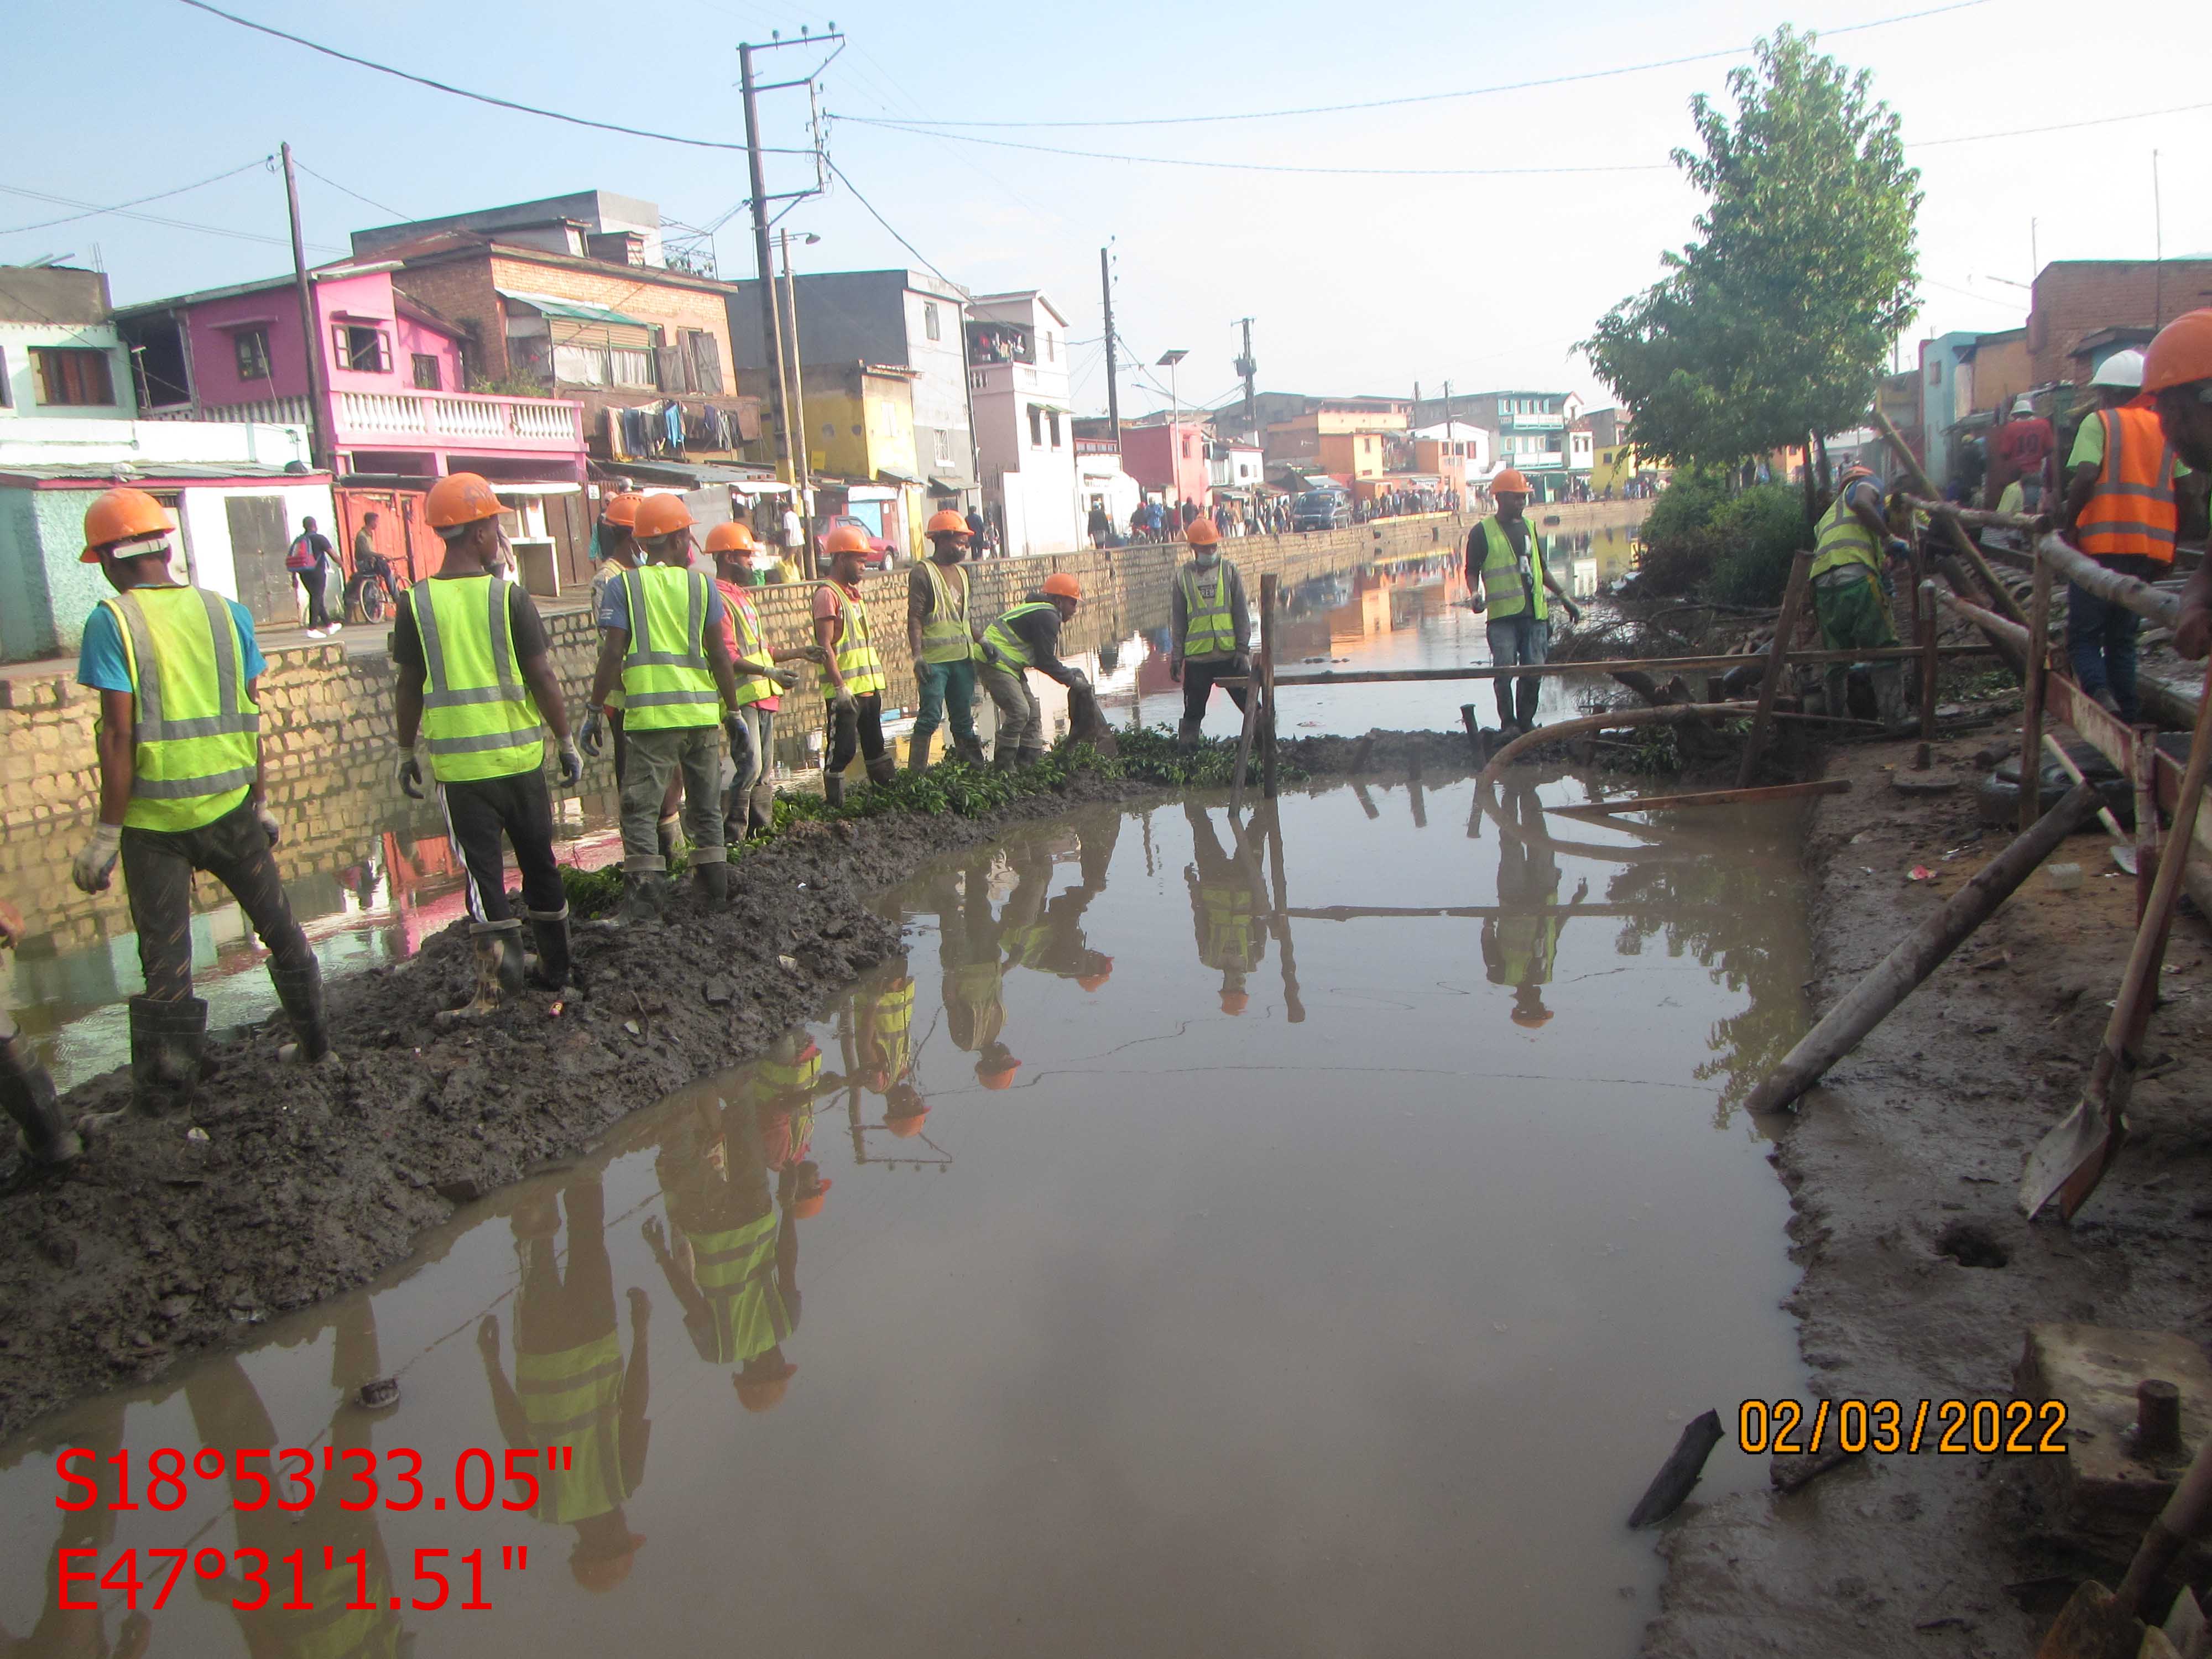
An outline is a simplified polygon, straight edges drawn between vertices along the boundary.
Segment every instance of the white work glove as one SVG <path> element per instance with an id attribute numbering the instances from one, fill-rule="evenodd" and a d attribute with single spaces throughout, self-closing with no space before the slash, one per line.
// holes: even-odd
<path id="1" fill-rule="evenodd" d="M 834 708 L 841 713 L 857 711 L 857 700 L 848 686 L 841 684 L 835 690 L 832 700 Z"/>
<path id="2" fill-rule="evenodd" d="M 558 783 L 564 787 L 574 787 L 580 782 L 584 770 L 584 759 L 572 735 L 560 739 L 558 769 Z"/>
<path id="3" fill-rule="evenodd" d="M 264 801 L 258 801 L 253 804 L 253 814 L 257 823 L 267 838 L 268 845 L 272 848 L 277 845 L 281 837 L 281 825 Z"/>
<path id="4" fill-rule="evenodd" d="M 799 684 L 799 675 L 789 669 L 774 668 L 764 677 L 781 690 L 787 691 L 792 690 Z"/>
<path id="5" fill-rule="evenodd" d="M 422 777 L 420 764 L 412 748 L 401 750 L 395 768 L 395 779 L 402 791 L 409 799 L 420 800 L 424 798 L 422 788 Z"/>
<path id="6" fill-rule="evenodd" d="M 74 884 L 83 892 L 94 893 L 107 890 L 118 856 L 121 826 L 98 822 L 88 841 L 73 860 L 71 874 Z"/>

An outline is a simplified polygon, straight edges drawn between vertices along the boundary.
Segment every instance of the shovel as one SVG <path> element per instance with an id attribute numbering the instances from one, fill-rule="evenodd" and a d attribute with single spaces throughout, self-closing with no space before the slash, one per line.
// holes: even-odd
<path id="1" fill-rule="evenodd" d="M 2212 1438 L 2206 1440 L 2164 1510 L 2147 1532 L 2118 1591 L 2109 1591 L 2094 1581 L 2083 1583 L 2066 1605 L 2037 1650 L 2037 1659 L 2137 1659 L 2138 1654 L 2176 1651 L 2172 1644 L 2149 1644 L 2136 1613 L 2147 1593 L 2188 1544 L 2212 1529 Z"/>
<path id="2" fill-rule="evenodd" d="M 2027 1161 L 2020 1191 L 2020 1206 L 2031 1218 L 2056 1194 L 2064 1219 L 2070 1219 L 2094 1191 L 2125 1138 L 2124 1109 L 2155 998 L 2159 969 L 2209 770 L 2212 770 L 2212 667 L 2208 669 L 2189 757 L 2169 835 L 2106 1031 L 2082 1096 L 2071 1113 L 2044 1137 Z"/>

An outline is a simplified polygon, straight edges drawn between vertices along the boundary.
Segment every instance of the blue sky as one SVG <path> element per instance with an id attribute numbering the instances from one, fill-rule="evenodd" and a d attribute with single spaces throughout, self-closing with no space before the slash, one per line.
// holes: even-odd
<path id="1" fill-rule="evenodd" d="M 1571 76 L 1740 47 L 1782 21 L 1835 31 L 1944 0 L 1587 4 L 1567 10 L 1409 4 L 1369 15 L 1339 4 L 912 7 L 871 1 L 821 14 L 751 0 L 668 0 L 648 9 L 491 0 L 468 8 L 412 0 L 224 0 L 225 8 L 382 61 L 498 95 L 656 131 L 739 141 L 735 43 L 836 21 L 851 43 L 824 77 L 826 110 L 872 120 L 1146 121 L 1158 125 L 958 128 L 994 146 L 836 121 L 831 154 L 866 198 L 937 268 L 977 291 L 1042 286 L 1072 321 L 1079 403 L 1103 409 L 1097 251 L 1115 246 L 1120 333 L 1142 362 L 1185 348 L 1177 388 L 1186 404 L 1232 389 L 1236 318 L 1253 315 L 1262 388 L 1340 392 L 1569 386 L 1609 402 L 1571 347 L 1611 303 L 1654 278 L 1660 250 L 1686 239 L 1698 201 L 1665 163 L 1688 136 L 1690 95 L 1722 91 L 1729 57 L 1601 79 L 1332 114 L 1194 124 L 1175 118 L 1400 98 Z M 743 155 L 599 133 L 474 105 L 316 56 L 168 0 L 79 0 L 14 11 L 0 185 L 103 205 L 174 188 L 295 145 L 311 258 L 335 258 L 353 228 L 598 186 L 659 202 L 667 217 L 704 225 L 744 198 Z M 1923 182 L 1923 315 L 1915 334 L 2018 324 L 2032 242 L 2043 259 L 2152 255 L 2152 150 L 2162 151 L 2165 252 L 2212 252 L 2212 108 L 1986 143 L 1930 142 L 2212 101 L 2212 7 L 2170 0 L 2091 9 L 2053 0 L 1984 1 L 1826 40 L 1900 111 Z M 0 261 L 96 251 L 120 301 L 263 276 L 287 267 L 281 179 L 254 167 L 138 210 L 233 234 L 106 216 L 15 232 L 78 210 L 34 195 L 0 194 Z M 803 255 L 812 269 L 878 268 L 908 256 L 842 185 L 786 222 L 823 238 Z M 1013 143 L 1188 161 L 1399 170 L 1513 167 L 1622 169 L 1510 177 L 1351 177 L 1076 158 Z M 803 95 L 766 100 L 769 143 L 805 143 Z M 724 275 L 751 275 L 750 240 L 738 213 L 717 238 Z M 1124 412 L 1166 401 L 1124 374 Z M 774 54 L 792 70 L 820 58 L 800 50 Z"/>

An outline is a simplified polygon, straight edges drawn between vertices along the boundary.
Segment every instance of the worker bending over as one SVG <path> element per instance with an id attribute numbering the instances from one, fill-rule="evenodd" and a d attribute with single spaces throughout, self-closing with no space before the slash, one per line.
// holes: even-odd
<path id="1" fill-rule="evenodd" d="M 1533 491 L 1525 476 L 1510 467 L 1498 473 L 1490 486 L 1497 513 L 1479 521 L 1466 544 L 1466 580 L 1471 610 L 1487 615 L 1486 635 L 1494 667 L 1538 666 L 1547 661 L 1550 633 L 1548 594 L 1557 598 L 1572 620 L 1579 621 L 1579 608 L 1547 568 L 1540 534 L 1525 519 L 1525 508 Z M 1502 729 L 1534 730 L 1541 684 L 1540 676 L 1497 677 L 1492 685 Z"/>
<path id="2" fill-rule="evenodd" d="M 868 781 L 879 785 L 890 781 L 896 763 L 887 751 L 882 729 L 882 692 L 887 682 L 867 611 L 859 589 L 871 549 L 867 534 L 855 524 L 840 524 L 825 538 L 832 562 L 830 580 L 817 587 L 811 613 L 816 641 L 823 653 L 823 694 L 830 713 L 829 752 L 823 775 L 825 798 L 833 807 L 843 804 L 845 770 L 857 752 L 865 756 Z"/>
<path id="3" fill-rule="evenodd" d="M 88 894 L 106 890 L 120 857 L 146 988 L 129 1004 L 134 1110 L 150 1115 L 189 1106 L 198 1089 L 205 1042 L 208 1004 L 192 996 L 192 882 L 197 871 L 213 872 L 237 900 L 270 954 L 270 976 L 298 1040 L 285 1048 L 286 1057 L 318 1062 L 330 1049 L 319 967 L 287 900 L 272 852 L 281 830 L 265 800 L 256 691 L 264 664 L 246 608 L 210 591 L 176 583 L 169 569 L 173 520 L 149 494 L 120 487 L 100 495 L 86 513 L 83 562 L 98 563 L 116 595 L 96 605 L 84 628 L 77 680 L 99 692 L 99 819 L 71 868 L 75 884 Z"/>
<path id="4" fill-rule="evenodd" d="M 725 845 L 769 827 L 773 815 L 773 785 L 768 781 L 775 716 L 780 707 L 780 692 L 795 684 L 797 677 L 780 668 L 784 662 L 811 659 L 816 653 L 808 649 L 772 653 L 767 646 L 752 592 L 751 564 L 758 549 L 749 528 L 740 522 L 726 521 L 712 526 L 704 546 L 716 564 L 716 582 L 724 603 L 722 633 L 733 663 L 755 662 L 775 665 L 769 674 L 744 674 L 738 679 L 736 720 L 730 727 L 732 776 L 723 805 Z"/>
<path id="5" fill-rule="evenodd" d="M 440 1018 L 482 1018 L 523 986 L 526 972 L 544 988 L 557 990 L 568 982 L 572 964 L 565 888 L 553 851 L 553 811 L 544 775 L 541 716 L 558 743 L 560 785 L 567 789 L 580 783 L 584 762 L 570 734 L 564 699 L 552 670 L 544 625 L 526 590 L 491 574 L 503 539 L 498 497 L 483 477 L 463 471 L 439 478 L 425 497 L 424 519 L 445 544 L 441 569 L 410 589 L 392 630 L 400 787 L 410 798 L 422 799 L 422 763 L 416 750 L 420 738 L 451 840 L 468 870 L 467 898 L 476 960 L 476 992 L 471 1002 Z M 505 890 L 501 836 L 513 845 L 537 956 L 529 962 Z"/>
<path id="6" fill-rule="evenodd" d="M 1219 531 L 1210 519 L 1194 520 L 1185 534 L 1193 557 L 1181 570 L 1171 594 L 1170 678 L 1183 686 L 1184 708 L 1177 735 L 1178 749 L 1187 751 L 1196 746 L 1214 683 L 1221 677 L 1241 678 L 1249 676 L 1250 613 L 1240 571 L 1221 556 Z M 1222 688 L 1240 713 L 1247 708 L 1248 691 L 1243 685 Z"/>
<path id="7" fill-rule="evenodd" d="M 1814 605 L 1824 650 L 1883 648 L 1899 644 L 1887 600 L 1884 557 L 1899 565 L 1910 557 L 1910 542 L 1893 535 L 1884 513 L 1881 490 L 1870 469 L 1853 463 L 1842 468 L 1836 497 L 1816 526 L 1816 550 L 1810 570 Z M 1872 664 L 1870 672 L 1880 720 L 1894 734 L 1906 730 L 1902 662 L 1893 659 Z M 1825 672 L 1826 712 L 1833 718 L 1847 717 L 1850 664 L 1833 664 Z"/>
<path id="8" fill-rule="evenodd" d="M 2197 477 L 2212 475 L 2212 307 L 2192 310 L 2166 326 L 2154 340 L 2146 355 L 2143 392 L 2154 399 L 2166 441 Z M 2191 659 L 2203 659 L 2212 648 L 2212 557 L 2200 562 L 2185 582 L 2174 638 L 2175 649 Z"/>
<path id="9" fill-rule="evenodd" d="M 932 555 L 909 569 L 907 634 L 918 684 L 918 706 L 908 749 L 908 770 L 921 771 L 928 766 L 930 744 L 943 717 L 948 717 L 957 757 L 975 766 L 982 763 L 981 742 L 974 726 L 978 648 L 970 620 L 970 591 L 968 573 L 960 567 L 969 546 L 970 533 L 962 515 L 949 509 L 934 514 L 927 525 Z"/>
<path id="10" fill-rule="evenodd" d="M 1042 713 L 1027 683 L 1027 671 L 1033 668 L 1067 688 L 1072 695 L 1090 693 L 1087 676 L 1059 659 L 1059 639 L 1063 624 L 1075 614 L 1082 596 L 1079 580 L 1070 573 L 1054 573 L 1020 604 L 1010 608 L 985 629 L 982 638 L 985 662 L 982 678 L 999 714 L 994 762 L 1000 770 L 1037 763 L 1043 757 Z"/>

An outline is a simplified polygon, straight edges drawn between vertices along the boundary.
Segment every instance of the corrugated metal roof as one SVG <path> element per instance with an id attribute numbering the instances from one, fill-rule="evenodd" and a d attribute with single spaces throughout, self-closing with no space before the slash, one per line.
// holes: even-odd
<path id="1" fill-rule="evenodd" d="M 329 481 L 329 473 L 289 471 L 284 467 L 244 463 L 232 464 L 83 462 L 20 465 L 0 459 L 0 482 L 77 480 L 128 483 L 144 485 L 238 479 L 280 481 L 298 483 Z"/>
<path id="2" fill-rule="evenodd" d="M 644 328 L 651 325 L 642 320 L 608 307 L 528 292 L 499 289 L 500 297 L 528 305 L 549 318 Z"/>

